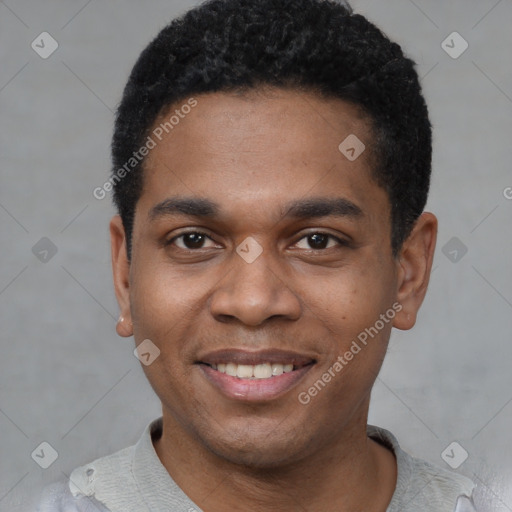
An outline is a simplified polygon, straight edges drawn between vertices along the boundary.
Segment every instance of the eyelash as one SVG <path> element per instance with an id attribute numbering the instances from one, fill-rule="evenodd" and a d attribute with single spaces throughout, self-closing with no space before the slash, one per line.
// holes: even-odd
<path id="1" fill-rule="evenodd" d="M 320 231 L 313 231 L 302 236 L 296 243 L 304 239 L 313 235 L 323 235 L 327 237 L 336 241 L 340 247 L 348 247 L 349 245 L 348 241 L 337 237 L 329 233 Z M 203 235 L 204 236 L 212 241 L 214 241 L 206 232 L 200 231 L 187 231 L 175 236 L 166 242 L 165 243 L 165 247 L 170 246 L 178 239 L 191 234 Z M 184 251 L 199 251 L 204 248 L 194 249 L 186 249 L 179 247 L 177 248 Z M 326 247 L 328 248 L 316 249 L 309 249 L 309 251 L 325 251 L 333 247 Z"/>

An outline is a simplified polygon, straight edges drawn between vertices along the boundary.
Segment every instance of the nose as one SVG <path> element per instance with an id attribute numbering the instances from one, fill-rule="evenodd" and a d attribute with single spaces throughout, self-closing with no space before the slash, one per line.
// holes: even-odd
<path id="1" fill-rule="evenodd" d="M 248 326 L 259 326 L 271 318 L 278 317 L 283 319 L 294 320 L 300 318 L 302 309 L 300 301 L 283 276 L 283 272 L 271 267 L 271 262 L 264 252 L 254 261 L 249 263 L 235 253 L 229 263 L 231 267 L 224 277 L 218 284 L 210 299 L 210 312 L 218 321 L 225 322 L 235 319 Z"/>

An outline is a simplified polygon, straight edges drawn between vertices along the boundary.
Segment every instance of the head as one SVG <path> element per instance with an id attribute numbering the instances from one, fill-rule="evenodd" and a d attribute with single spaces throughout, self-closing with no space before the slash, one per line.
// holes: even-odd
<path id="1" fill-rule="evenodd" d="M 435 243 L 436 217 L 423 212 L 428 194 L 431 164 L 431 126 L 413 62 L 371 22 L 337 2 L 314 0 L 212 0 L 192 10 L 163 29 L 140 56 L 130 76 L 117 115 L 112 147 L 114 198 L 119 214 L 111 222 L 114 279 L 123 322 L 118 325 L 118 334 L 135 337 L 137 345 L 149 338 L 161 355 L 144 369 L 163 406 L 165 417 L 217 455 L 238 463 L 273 465 L 303 458 L 332 440 L 342 425 L 364 424 L 372 386 L 382 363 L 392 327 L 411 329 L 426 291 Z M 260 365 L 263 372 L 272 364 L 292 363 L 294 368 L 281 387 L 269 385 L 266 396 L 243 381 L 226 383 L 219 375 L 218 364 Z M 364 332 L 373 332 L 353 358 L 337 372 L 332 366 Z M 330 382 L 305 405 L 297 398 L 328 372 Z"/>

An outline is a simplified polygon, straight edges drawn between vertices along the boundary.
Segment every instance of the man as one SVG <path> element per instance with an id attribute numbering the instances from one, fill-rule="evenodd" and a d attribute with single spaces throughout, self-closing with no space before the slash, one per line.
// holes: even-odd
<path id="1" fill-rule="evenodd" d="M 77 468 L 65 484 L 48 489 L 39 510 L 162 511 L 252 511 L 395 512 L 413 511 L 458 512 L 473 510 L 473 482 L 404 453 L 392 433 L 367 423 L 370 394 L 385 355 L 391 328 L 412 329 L 428 285 L 437 235 L 437 217 L 425 211 L 431 168 L 431 126 L 413 62 L 371 23 L 344 4 L 317 0 L 212 0 L 192 10 L 166 27 L 142 53 L 132 72 L 118 110 L 112 146 L 114 199 L 119 213 L 110 223 L 115 288 L 120 310 L 117 334 L 134 337 L 145 373 L 162 404 L 162 417 L 152 422 L 136 445 Z"/>

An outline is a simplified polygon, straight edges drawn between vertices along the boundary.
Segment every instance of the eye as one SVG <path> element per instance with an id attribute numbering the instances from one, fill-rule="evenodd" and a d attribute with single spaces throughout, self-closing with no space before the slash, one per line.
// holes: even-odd
<path id="1" fill-rule="evenodd" d="M 174 237 L 167 242 L 166 245 L 172 245 L 174 242 L 178 248 L 186 250 L 201 249 L 205 248 L 204 243 L 208 240 L 213 243 L 213 240 L 205 233 L 196 231 L 183 233 Z"/>
<path id="2" fill-rule="evenodd" d="M 320 250 L 327 249 L 337 246 L 347 246 L 348 242 L 344 240 L 334 236 L 327 233 L 319 232 L 314 232 L 316 233 L 311 233 L 303 237 L 297 244 L 303 240 L 311 246 L 309 247 L 298 247 L 303 249 L 307 249 Z M 329 246 L 329 241 L 334 242 Z"/>
<path id="3" fill-rule="evenodd" d="M 338 246 L 348 246 L 349 242 L 328 233 L 320 232 L 313 232 L 301 238 L 296 244 L 300 249 L 313 250 L 323 250 L 332 248 Z M 165 245 L 169 246 L 175 244 L 179 249 L 188 250 L 194 250 L 205 249 L 211 247 L 216 247 L 215 243 L 206 233 L 198 231 L 190 231 L 175 236 L 168 241 Z M 212 245 L 208 246 L 204 245 L 209 241 Z M 304 242 L 309 245 L 306 248 Z M 302 242 L 303 246 L 299 246 Z"/>

